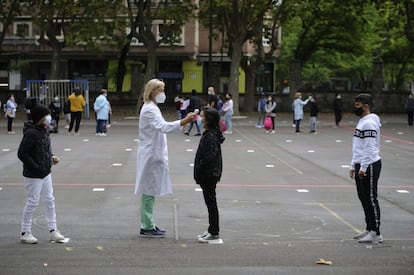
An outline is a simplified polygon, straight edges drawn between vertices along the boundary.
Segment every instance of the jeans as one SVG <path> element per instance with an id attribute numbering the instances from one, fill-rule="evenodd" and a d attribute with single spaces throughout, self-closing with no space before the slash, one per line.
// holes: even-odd
<path id="1" fill-rule="evenodd" d="M 210 182 L 206 183 L 200 183 L 200 187 L 202 188 L 204 199 L 206 205 L 208 210 L 209 222 L 208 232 L 213 235 L 219 235 L 219 214 L 217 205 L 216 194 L 216 186 L 217 182 Z"/>
<path id="2" fill-rule="evenodd" d="M 52 178 L 50 174 L 44 178 L 29 178 L 25 177 L 24 182 L 27 195 L 26 201 L 23 212 L 21 228 L 21 232 L 31 232 L 33 214 L 38 206 L 40 200 L 42 200 L 44 204 L 45 208 L 45 216 L 48 226 L 49 230 L 57 230 L 56 222 L 55 203 L 55 199 L 53 195 Z"/>
<path id="3" fill-rule="evenodd" d="M 311 116 L 310 119 L 310 131 L 312 132 L 316 132 L 316 123 L 317 117 L 315 116 Z"/>
<path id="4" fill-rule="evenodd" d="M 301 119 L 297 119 L 299 120 L 295 120 L 295 124 L 296 132 L 300 132 L 300 127 Z"/>
<path id="5" fill-rule="evenodd" d="M 189 128 L 189 129 L 185 132 L 190 133 L 192 129 L 194 124 L 196 125 L 197 130 L 197 134 L 198 134 L 202 133 L 200 132 L 200 128 L 197 122 L 198 121 L 191 121 Z"/>
<path id="6" fill-rule="evenodd" d="M 12 132 L 12 126 L 14 118 L 15 117 L 11 117 L 7 115 L 7 126 L 8 132 Z"/>
<path id="7" fill-rule="evenodd" d="M 98 120 L 100 119 L 97 120 L 96 133 L 104 133 L 105 131 L 105 126 L 106 120 Z"/>
<path id="8" fill-rule="evenodd" d="M 257 125 L 259 126 L 263 126 L 265 116 L 265 112 L 261 112 L 263 111 L 259 112 L 259 115 Z"/>
<path id="9" fill-rule="evenodd" d="M 233 113 L 233 110 L 230 110 L 225 113 L 225 121 L 228 133 L 229 132 L 233 131 L 232 130 L 232 121 L 231 121 Z"/>
<path id="10" fill-rule="evenodd" d="M 153 213 L 154 204 L 155 200 L 155 198 L 156 197 L 143 194 L 142 193 L 141 204 L 141 228 L 145 230 L 151 230 L 155 228 L 155 223 Z"/>

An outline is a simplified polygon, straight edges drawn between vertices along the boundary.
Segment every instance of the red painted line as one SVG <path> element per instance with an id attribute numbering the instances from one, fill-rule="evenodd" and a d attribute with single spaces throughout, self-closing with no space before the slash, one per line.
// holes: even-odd
<path id="1" fill-rule="evenodd" d="M 341 184 L 340 185 L 326 184 L 297 184 L 299 185 L 291 184 L 240 184 L 222 183 L 218 183 L 218 187 L 253 188 L 315 188 L 355 188 L 354 184 L 345 185 Z M 136 185 L 133 183 L 53 183 L 54 186 L 67 187 L 132 187 Z M 414 189 L 414 184 L 413 186 L 407 185 L 379 185 L 379 188 L 388 189 Z M 186 184 L 173 184 L 174 187 L 198 187 L 198 185 L 194 183 Z M 0 183 L 0 187 L 9 186 L 19 186 L 23 187 L 23 183 Z"/>

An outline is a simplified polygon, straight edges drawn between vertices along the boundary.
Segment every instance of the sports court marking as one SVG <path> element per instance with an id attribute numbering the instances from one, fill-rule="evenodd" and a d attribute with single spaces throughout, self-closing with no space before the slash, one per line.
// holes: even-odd
<path id="1" fill-rule="evenodd" d="M 92 191 L 95 192 L 104 192 L 105 190 L 105 188 L 93 188 Z"/>
<path id="2" fill-rule="evenodd" d="M 4 152 L 9 152 L 11 150 L 9 148 L 5 148 L 1 150 Z"/>

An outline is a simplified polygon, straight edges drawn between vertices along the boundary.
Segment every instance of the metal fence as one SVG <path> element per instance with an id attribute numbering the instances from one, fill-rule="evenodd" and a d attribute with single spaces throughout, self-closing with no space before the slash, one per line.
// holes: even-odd
<path id="1" fill-rule="evenodd" d="M 53 100 L 55 96 L 58 96 L 62 102 L 67 99 L 69 95 L 73 93 L 75 87 L 80 88 L 85 99 L 86 103 L 84 114 L 85 118 L 89 120 L 89 85 L 88 80 L 26 80 L 26 97 L 35 97 L 39 103 L 48 106 Z"/>

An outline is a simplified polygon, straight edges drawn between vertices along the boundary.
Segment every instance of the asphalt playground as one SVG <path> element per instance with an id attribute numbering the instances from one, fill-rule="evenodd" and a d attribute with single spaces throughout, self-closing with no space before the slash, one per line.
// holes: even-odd
<path id="1" fill-rule="evenodd" d="M 221 231 L 221 242 L 213 244 L 199 244 L 196 236 L 206 231 L 208 215 L 201 193 L 192 176 L 194 156 L 200 137 L 180 133 L 168 134 L 170 169 L 174 192 L 173 196 L 156 198 L 155 217 L 158 226 L 168 231 L 165 239 L 143 239 L 139 237 L 139 212 L 140 198 L 133 194 L 135 180 L 138 121 L 135 117 L 115 116 L 107 137 L 95 136 L 95 124 L 92 120 L 81 123 L 80 136 L 69 136 L 61 125 L 59 134 L 52 134 L 52 151 L 62 159 L 52 172 L 59 230 L 70 240 L 66 244 L 50 243 L 42 203 L 34 216 L 33 233 L 39 240 L 38 244 L 31 245 L 19 243 L 21 215 L 25 199 L 21 164 L 16 155 L 22 135 L 22 119 L 15 122 L 16 135 L 7 135 L 4 118 L 0 122 L 0 275 L 31 274 L 218 274 L 414 274 L 414 128 L 407 126 L 405 115 L 382 115 L 381 155 L 383 164 L 379 185 L 379 198 L 381 209 L 384 244 L 360 244 L 351 238 L 364 228 L 363 212 L 352 180 L 348 178 L 353 128 L 357 120 L 353 114 L 345 115 L 340 128 L 333 128 L 333 114 L 321 114 L 318 118 L 317 135 L 309 134 L 308 117 L 302 122 L 302 133 L 295 135 L 290 113 L 276 115 L 276 134 L 266 134 L 264 130 L 255 128 L 256 114 L 233 118 L 233 134 L 227 135 L 223 147 L 223 177 L 217 189 Z M 321 259 L 325 259 L 325 264 L 316 264 Z M 167 114 L 168 120 L 174 119 L 172 114 Z"/>

